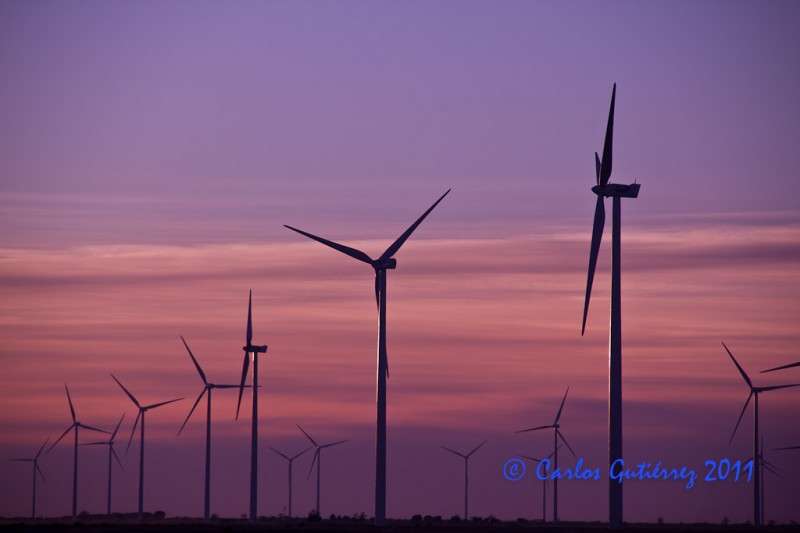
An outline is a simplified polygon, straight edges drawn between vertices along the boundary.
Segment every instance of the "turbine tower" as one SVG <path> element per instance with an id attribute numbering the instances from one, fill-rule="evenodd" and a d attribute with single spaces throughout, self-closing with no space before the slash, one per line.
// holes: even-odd
<path id="1" fill-rule="evenodd" d="M 292 469 L 293 461 L 311 449 L 311 446 L 291 457 L 284 454 L 273 447 L 269 446 L 271 450 L 282 457 L 288 461 L 288 518 L 292 518 Z"/>
<path id="2" fill-rule="evenodd" d="M 343 443 L 348 442 L 348 440 L 343 440 L 321 445 L 320 445 L 298 424 L 297 426 L 309 440 L 316 449 L 308 475 L 309 478 L 316 462 L 317 468 L 316 506 L 317 513 L 321 518 L 320 503 L 320 481 L 321 459 L 321 450 L 327 448 Z"/>
<path id="3" fill-rule="evenodd" d="M 114 449 L 114 440 L 124 418 L 126 414 L 123 414 L 118 423 L 109 440 L 86 443 L 82 445 L 107 445 L 109 450 L 108 457 L 108 477 L 107 500 L 107 515 L 111 515 L 112 487 L 112 457 L 115 459 L 124 472 L 125 469 Z"/>
<path id="4" fill-rule="evenodd" d="M 763 392 L 798 386 L 800 386 L 800 384 L 793 384 L 763 387 L 755 387 L 746 373 L 736 360 L 724 342 L 722 344 L 739 371 L 749 388 L 750 392 L 742 410 L 730 439 L 729 443 L 732 441 L 751 399 L 754 398 L 754 420 L 753 453 L 752 457 L 754 462 L 753 467 L 754 514 L 753 523 L 755 527 L 759 527 L 761 523 L 760 495 L 761 491 L 759 459 L 761 457 L 759 447 L 759 423 L 758 404 L 759 394 Z"/>
<path id="5" fill-rule="evenodd" d="M 38 464 L 38 459 L 45 447 L 49 439 L 48 437 L 33 458 L 25 458 L 9 459 L 9 461 L 20 462 L 31 462 L 33 467 L 32 506 L 31 518 L 36 519 L 36 504 L 37 482 L 37 473 L 45 483 L 47 483 L 42 471 Z"/>
<path id="6" fill-rule="evenodd" d="M 250 506 L 250 520 L 254 522 L 257 520 L 257 492 L 258 468 L 258 353 L 266 353 L 268 346 L 257 346 L 252 344 L 252 289 L 249 296 L 246 341 L 246 345 L 242 348 L 244 352 L 244 358 L 241 382 L 239 388 L 239 396 L 237 405 L 236 420 L 238 419 L 243 393 L 251 359 L 253 365 L 251 439 Z"/>
<path id="7" fill-rule="evenodd" d="M 468 487 L 469 483 L 468 478 L 468 462 L 471 455 L 488 442 L 489 441 L 484 441 L 467 454 L 463 454 L 453 450 L 444 446 L 441 446 L 443 449 L 456 455 L 464 459 L 465 473 L 464 502 L 464 521 L 468 521 Z"/>
<path id="8" fill-rule="evenodd" d="M 138 520 L 144 519 L 143 503 L 144 487 L 144 475 L 145 413 L 149 410 L 184 399 L 180 398 L 166 401 L 144 406 L 140 405 L 138 401 L 122 384 L 112 373 L 112 377 L 136 406 L 139 411 L 135 420 L 126 450 L 126 454 L 130 447 L 137 425 L 141 418 L 140 437 L 139 486 L 138 503 Z"/>
<path id="9" fill-rule="evenodd" d="M 548 476 L 543 481 L 542 504 L 542 523 L 546 523 L 546 492 L 548 484 Z M 521 454 L 519 456 L 526 459 L 530 460 L 538 464 L 544 460 Z M 553 451 L 546 459 L 550 460 L 557 451 Z M 555 449 L 557 450 L 562 446 L 560 445 Z"/>
<path id="10" fill-rule="evenodd" d="M 558 443 L 559 438 L 564 443 L 575 458 L 578 459 L 573 450 L 564 437 L 560 430 L 559 420 L 562 412 L 569 388 L 568 386 L 557 413 L 553 424 L 536 427 L 518 431 L 517 433 L 521 433 L 525 432 L 551 428 L 555 431 L 553 435 L 554 441 L 554 450 L 551 456 L 554 456 L 554 469 L 558 469 L 558 450 L 560 446 Z M 558 523 L 558 494 L 557 490 L 558 484 L 558 478 L 554 478 L 553 511 L 553 521 Z"/>
<path id="11" fill-rule="evenodd" d="M 67 395 L 71 414 L 73 422 L 55 442 L 48 449 L 46 453 L 49 453 L 68 433 L 74 429 L 74 453 L 73 478 L 72 518 L 74 522 L 77 517 L 77 496 L 78 474 L 78 451 L 79 429 L 83 428 L 94 431 L 104 433 L 109 432 L 89 426 L 77 421 L 75 412 L 67 385 L 65 384 L 65 388 Z"/>
<path id="12" fill-rule="evenodd" d="M 375 495 L 375 524 L 381 526 L 385 525 L 386 511 L 386 380 L 389 374 L 387 347 L 386 308 L 387 304 L 386 287 L 386 270 L 396 268 L 396 261 L 393 257 L 421 223 L 451 190 L 449 189 L 420 217 L 377 259 L 372 259 L 364 252 L 311 234 L 287 225 L 285 227 L 332 248 L 362 262 L 369 264 L 375 270 L 375 293 L 379 316 L 379 326 L 377 358 L 377 399 L 376 460 Z"/>
<path id="13" fill-rule="evenodd" d="M 177 435 L 180 435 L 203 396 L 207 394 L 206 446 L 205 468 L 204 509 L 204 518 L 207 522 L 210 518 L 210 503 L 211 451 L 211 423 L 212 389 L 228 389 L 239 388 L 239 385 L 219 384 L 209 383 L 204 372 L 193 354 L 184 338 L 181 335 L 181 339 L 193 362 L 203 382 L 204 387 L 179 430 Z"/>
<path id="14" fill-rule="evenodd" d="M 628 185 L 608 183 L 612 170 L 612 154 L 614 111 L 616 84 L 614 84 L 604 145 L 602 162 L 595 151 L 597 184 L 592 189 L 597 197 L 591 244 L 583 318 L 582 335 L 584 335 L 594 274 L 605 221 L 604 197 L 613 197 L 612 264 L 610 339 L 609 358 L 609 467 L 618 459 L 622 458 L 622 386 L 621 273 L 620 263 L 621 257 L 621 198 L 638 198 L 640 185 L 635 183 Z M 609 477 L 609 528 L 621 528 L 623 517 L 623 501 L 622 484 Z"/>

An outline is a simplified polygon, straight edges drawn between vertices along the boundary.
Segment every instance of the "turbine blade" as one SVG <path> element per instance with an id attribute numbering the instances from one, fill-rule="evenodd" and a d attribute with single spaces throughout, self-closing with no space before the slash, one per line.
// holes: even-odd
<path id="1" fill-rule="evenodd" d="M 376 307 L 380 310 L 380 299 L 379 276 L 378 271 L 376 268 L 375 273 L 375 277 L 374 286 L 376 303 Z"/>
<path id="2" fill-rule="evenodd" d="M 763 468 L 773 474 L 782 479 L 783 479 L 779 472 L 765 463 L 763 466 Z"/>
<path id="3" fill-rule="evenodd" d="M 767 391 L 776 390 L 780 389 L 793 387 L 800 386 L 800 384 L 791 384 L 787 385 L 771 386 L 765 387 L 761 387 L 760 390 L 763 391 Z"/>
<path id="4" fill-rule="evenodd" d="M 311 447 L 309 447 L 307 448 L 290 458 L 290 461 L 292 461 L 296 459 L 311 449 L 313 448 Z"/>
<path id="5" fill-rule="evenodd" d="M 380 259 L 384 260 L 392 257 L 400 248 L 421 223 L 429 214 L 441 201 L 449 193 L 451 189 L 449 189 L 424 213 L 381 255 Z"/>
<path id="6" fill-rule="evenodd" d="M 315 447 L 319 447 L 319 446 L 315 440 L 298 424 L 296 424 L 297 426 L 303 433 L 311 442 Z"/>
<path id="7" fill-rule="evenodd" d="M 107 434 L 111 434 L 110 432 L 90 426 L 80 423 L 76 423 L 77 426 L 90 430 Z"/>
<path id="8" fill-rule="evenodd" d="M 787 450 L 800 449 L 800 445 L 796 446 L 793 446 L 777 448 L 774 448 L 773 451 L 778 451 Z"/>
<path id="9" fill-rule="evenodd" d="M 204 384 L 208 384 L 206 377 L 202 369 L 189 347 L 183 336 L 180 337 L 190 356 Z"/>
<path id="10" fill-rule="evenodd" d="M 119 457 L 113 447 L 112 445 L 110 448 L 112 454 L 123 471 L 125 471 L 124 465 L 122 463 Z"/>
<path id="11" fill-rule="evenodd" d="M 270 449 L 287 460 L 287 461 L 291 459 L 290 458 L 281 452 L 274 448 L 270 446 L 267 447 Z"/>
<path id="12" fill-rule="evenodd" d="M 465 455 L 444 446 L 441 446 L 443 449 L 461 457 L 463 458 L 467 457 Z"/>
<path id="13" fill-rule="evenodd" d="M 62 434 L 47 450 L 46 454 L 49 454 L 52 449 L 62 440 L 64 436 L 66 436 L 69 432 L 71 430 L 75 427 L 75 423 L 74 423 L 66 429 Z"/>
<path id="14" fill-rule="evenodd" d="M 466 457 L 468 457 L 475 453 L 476 451 L 488 442 L 488 440 L 485 440 L 466 455 Z"/>
<path id="15" fill-rule="evenodd" d="M 736 360 L 723 341 L 722 344 L 727 352 L 739 371 L 749 387 L 752 389 L 753 387 L 752 383 L 750 379 L 746 373 Z"/>
<path id="16" fill-rule="evenodd" d="M 182 397 L 180 398 L 174 399 L 149 405 L 144 407 L 144 409 L 148 410 L 153 409 L 172 403 L 185 399 Z"/>
<path id="17" fill-rule="evenodd" d="M 41 454 L 44 449 L 46 445 L 49 440 L 49 437 L 48 437 L 38 451 L 34 458 L 34 460 L 37 460 Z"/>
<path id="18" fill-rule="evenodd" d="M 323 238 L 314 235 L 290 226 L 284 225 L 287 228 L 332 248 L 358 260 L 372 265 L 373 261 L 368 255 L 361 251 Z"/>
<path id="19" fill-rule="evenodd" d="M 313 457 L 312 461 L 307 478 L 308 479 L 309 479 L 313 470 L 314 465 L 318 458 L 320 452 L 320 448 L 318 446 Z"/>
<path id="20" fill-rule="evenodd" d="M 243 366 L 242 374 L 239 393 L 236 414 L 236 420 L 238 420 L 241 404 L 243 392 L 249 368 L 250 358 L 249 352 L 245 352 Z"/>
<path id="21" fill-rule="evenodd" d="M 760 372 L 762 373 L 771 372 L 773 371 L 796 367 L 800 366 L 800 362 L 795 362 L 797 363 L 793 363 L 773 368 Z"/>
<path id="22" fill-rule="evenodd" d="M 598 195 L 595 212 L 590 251 L 589 265 L 588 270 L 582 328 L 581 336 L 585 333 L 585 329 L 594 275 L 601 243 L 605 220 L 604 200 L 602 196 Z"/>
<path id="23" fill-rule="evenodd" d="M 76 415 L 68 388 L 67 384 L 65 382 L 65 388 L 68 398 L 69 405 L 72 418 L 74 424 L 76 421 Z"/>
<path id="24" fill-rule="evenodd" d="M 118 423 L 114 431 L 111 436 L 110 441 L 112 443 L 120 427 L 123 420 L 126 415 L 124 412 Z"/>
<path id="25" fill-rule="evenodd" d="M 137 400 L 121 383 L 112 373 L 111 376 L 118 384 L 134 403 L 137 407 L 141 409 L 141 407 Z"/>
<path id="26" fill-rule="evenodd" d="M 572 448 L 566 440 L 561 432 L 557 429 L 556 430 L 556 434 L 567 447 L 574 457 L 577 459 L 577 456 Z"/>
<path id="27" fill-rule="evenodd" d="M 755 393 L 751 390 L 746 401 L 738 419 L 735 427 L 731 436 L 729 440 L 729 445 L 733 439 L 741 421 L 744 414 L 749 404 L 750 400 Z"/>
<path id="28" fill-rule="evenodd" d="M 516 433 L 520 433 L 538 430 L 550 428 L 553 428 L 553 425 L 546 425 L 544 426 L 540 426 L 532 428 L 516 431 Z"/>
<path id="29" fill-rule="evenodd" d="M 569 387 L 567 387 L 566 391 L 558 411 L 553 425 L 555 426 L 558 422 L 560 418 L 569 389 Z"/>
<path id="30" fill-rule="evenodd" d="M 43 473 L 43 472 L 39 466 L 38 463 L 34 463 L 36 471 L 38 472 L 43 482 L 45 482 L 47 485 L 47 481 Z"/>
<path id="31" fill-rule="evenodd" d="M 600 173 L 601 165 L 599 157 L 597 152 L 595 152 L 596 173 L 596 179 L 598 186 L 600 183 Z"/>
<path id="32" fill-rule="evenodd" d="M 213 384 L 209 384 L 209 386 L 213 386 L 213 388 L 220 389 L 227 389 L 240 388 L 240 385 L 225 384 L 221 385 Z M 252 388 L 252 386 L 250 385 L 246 385 L 242 388 Z M 261 387 L 260 385 L 259 388 Z"/>
<path id="33" fill-rule="evenodd" d="M 616 83 L 614 83 L 607 127 L 604 144 L 600 173 L 600 185 L 605 185 L 608 183 L 612 170 L 612 153 L 613 137 L 614 115 Z"/>
<path id="34" fill-rule="evenodd" d="M 98 441 L 96 442 L 81 443 L 78 445 L 82 446 L 91 445 L 107 445 L 110 443 L 103 441 L 104 442 Z"/>
<path id="35" fill-rule="evenodd" d="M 519 458 L 520 457 L 533 461 L 537 463 L 541 462 L 541 459 L 539 459 L 525 455 L 521 454 L 519 454 Z"/>
<path id="36" fill-rule="evenodd" d="M 249 295 L 248 310 L 247 327 L 246 340 L 246 344 L 248 347 L 252 345 L 252 290 L 250 290 Z"/>
<path id="37" fill-rule="evenodd" d="M 195 402 L 182 425 L 179 430 L 177 434 L 179 436 L 199 403 L 208 390 L 205 386 L 201 393 L 197 398 Z"/>
<path id="38" fill-rule="evenodd" d="M 338 441 L 320 446 L 320 448 L 327 448 L 332 447 L 339 444 L 345 443 L 349 441 L 349 439 L 344 440 Z"/>
<path id="39" fill-rule="evenodd" d="M 561 444 L 559 444 L 554 451 L 549 454 L 547 458 L 549 459 L 553 457 L 556 453 L 559 450 L 564 446 Z"/>
<path id="40" fill-rule="evenodd" d="M 132 439 L 135 433 L 139 420 L 141 416 L 142 412 L 141 407 L 138 413 L 134 423 L 130 437 L 126 449 L 126 454 L 127 454 L 130 448 L 132 441 Z"/>

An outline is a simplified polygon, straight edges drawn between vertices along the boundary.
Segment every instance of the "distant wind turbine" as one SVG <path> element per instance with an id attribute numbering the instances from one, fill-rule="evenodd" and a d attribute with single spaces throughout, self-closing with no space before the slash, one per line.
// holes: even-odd
<path id="1" fill-rule="evenodd" d="M 184 399 L 185 398 L 179 398 L 144 406 L 140 405 L 138 401 L 122 384 L 112 373 L 112 377 L 136 406 L 139 412 L 134 423 L 126 450 L 126 454 L 130 447 L 135 431 L 140 419 L 141 419 L 140 436 L 139 486 L 138 505 L 138 517 L 141 521 L 144 516 L 143 506 L 144 484 L 144 475 L 145 415 L 147 411 L 165 405 Z"/>
<path id="2" fill-rule="evenodd" d="M 460 453 L 444 446 L 441 446 L 443 449 L 464 459 L 465 475 L 464 500 L 464 519 L 466 522 L 469 518 L 468 509 L 468 490 L 469 482 L 468 471 L 469 459 L 471 455 L 488 442 L 489 441 L 484 441 L 467 454 Z"/>
<path id="3" fill-rule="evenodd" d="M 107 515 L 111 515 L 112 487 L 112 457 L 115 459 L 124 472 L 125 469 L 114 448 L 114 440 L 124 418 L 126 414 L 123 414 L 108 441 L 101 441 L 86 443 L 82 445 L 107 445 L 109 450 L 108 457 L 108 477 L 107 500 Z"/>
<path id="4" fill-rule="evenodd" d="M 348 440 L 343 440 L 321 445 L 319 444 L 298 424 L 297 426 L 315 447 L 315 452 L 308 475 L 309 478 L 316 462 L 317 467 L 317 476 L 316 499 L 316 511 L 321 518 L 320 503 L 320 481 L 321 459 L 321 450 L 327 448 L 343 443 L 348 442 Z"/>
<path id="5" fill-rule="evenodd" d="M 210 488 L 211 466 L 211 423 L 212 389 L 240 389 L 240 385 L 224 384 L 216 384 L 208 382 L 205 374 L 189 347 L 185 340 L 181 335 L 181 339 L 193 362 L 203 382 L 204 387 L 179 430 L 177 435 L 180 435 L 203 396 L 207 394 L 206 446 L 205 469 L 204 508 L 204 518 L 206 521 L 210 519 Z"/>
<path id="6" fill-rule="evenodd" d="M 761 373 L 765 373 L 779 370 L 797 367 L 800 367 L 800 362 L 797 362 L 793 363 L 777 367 L 762 371 Z"/>
<path id="7" fill-rule="evenodd" d="M 288 517 L 292 519 L 292 467 L 293 461 L 311 449 L 311 446 L 298 453 L 290 457 L 284 454 L 273 447 L 269 446 L 271 450 L 282 457 L 287 460 L 288 464 Z"/>
<path id="8" fill-rule="evenodd" d="M 761 477 L 761 523 L 765 524 L 765 477 L 764 473 L 768 472 L 782 479 L 777 467 L 765 459 L 763 452 L 764 450 L 764 440 L 762 434 L 760 446 L 760 454 L 758 464 L 761 471 L 760 473 Z"/>
<path id="9" fill-rule="evenodd" d="M 72 514 L 73 522 L 77 517 L 77 496 L 78 474 L 78 451 L 79 429 L 84 428 L 93 431 L 104 433 L 109 433 L 94 427 L 83 424 L 77 420 L 75 412 L 67 385 L 65 384 L 65 389 L 67 394 L 71 415 L 73 422 L 55 442 L 48 449 L 46 453 L 49 453 L 68 433 L 74 429 L 74 453 L 73 476 L 73 487 L 72 510 Z"/>
<path id="10" fill-rule="evenodd" d="M 555 418 L 553 424 L 540 426 L 523 430 L 517 431 L 517 433 L 521 433 L 526 432 L 552 428 L 554 431 L 554 446 L 552 456 L 554 456 L 554 469 L 558 469 L 558 452 L 559 446 L 558 441 L 560 438 L 577 460 L 577 456 L 560 431 L 559 421 L 569 389 L 568 387 L 563 398 Z M 558 478 L 554 478 L 553 501 L 553 521 L 558 523 L 558 493 L 557 489 L 558 485 Z"/>
<path id="11" fill-rule="evenodd" d="M 763 387 L 755 387 L 746 373 L 736 360 L 724 342 L 722 344 L 739 371 L 749 388 L 750 392 L 739 417 L 729 442 L 731 443 L 752 397 L 754 397 L 754 426 L 753 449 L 754 466 L 753 470 L 754 510 L 754 516 L 753 523 L 755 527 L 761 526 L 760 493 L 761 489 L 760 476 L 757 460 L 760 456 L 759 443 L 759 428 L 758 399 L 760 393 L 775 390 L 792 387 L 800 386 L 800 384 L 793 384 Z"/>
<path id="12" fill-rule="evenodd" d="M 238 421 L 239 411 L 241 406 L 242 396 L 252 357 L 253 371 L 252 394 L 251 441 L 250 501 L 250 521 L 257 521 L 258 447 L 258 354 L 267 352 L 267 345 L 259 346 L 252 344 L 252 289 L 249 296 L 246 338 L 246 345 L 242 348 L 245 353 L 237 407 L 236 417 Z"/>
<path id="13" fill-rule="evenodd" d="M 41 478 L 43 482 L 47 483 L 42 471 L 38 464 L 38 459 L 45 447 L 49 439 L 48 437 L 33 458 L 23 458 L 9 459 L 9 461 L 20 462 L 31 462 L 33 467 L 32 503 L 31 519 L 36 519 L 36 505 L 37 483 L 37 473 Z"/>
<path id="14" fill-rule="evenodd" d="M 548 484 L 548 476 L 543 480 L 542 495 L 542 522 L 546 524 L 546 492 Z M 543 460 L 526 455 L 520 454 L 519 456 L 537 463 L 539 463 Z M 555 455 L 556 451 L 554 451 L 545 459 L 550 459 Z M 558 449 L 562 446 L 560 445 L 556 448 Z"/>
<path id="15" fill-rule="evenodd" d="M 583 318 L 582 335 L 585 329 L 594 274 L 605 221 L 604 197 L 613 197 L 612 263 L 609 382 L 609 467 L 618 459 L 622 459 L 622 373 L 621 270 L 620 266 L 621 254 L 621 198 L 638 198 L 640 184 L 625 185 L 608 183 L 612 169 L 612 152 L 615 96 L 616 84 L 614 84 L 604 145 L 602 162 L 595 151 L 597 185 L 591 189 L 597 195 L 597 199 L 591 244 Z M 618 528 L 622 526 L 623 510 L 622 484 L 609 477 L 609 527 Z"/>
<path id="16" fill-rule="evenodd" d="M 393 257 L 421 223 L 451 190 L 449 189 L 420 217 L 377 259 L 373 259 L 364 252 L 311 234 L 287 225 L 285 227 L 332 248 L 362 262 L 369 264 L 375 270 L 375 295 L 379 313 L 379 327 L 377 365 L 377 419 L 376 444 L 375 525 L 385 526 L 386 496 L 386 380 L 389 374 L 387 347 L 386 308 L 387 304 L 386 287 L 386 270 L 396 268 L 396 261 Z"/>

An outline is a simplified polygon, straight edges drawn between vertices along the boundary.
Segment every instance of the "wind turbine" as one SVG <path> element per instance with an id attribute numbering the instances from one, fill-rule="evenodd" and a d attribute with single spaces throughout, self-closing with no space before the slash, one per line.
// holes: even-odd
<path id="1" fill-rule="evenodd" d="M 9 459 L 9 461 L 20 462 L 31 462 L 33 467 L 32 504 L 32 509 L 31 518 L 36 519 L 36 497 L 37 475 L 41 476 L 42 480 L 47 483 L 42 471 L 38 464 L 38 459 L 45 447 L 49 439 L 48 437 L 33 458 L 25 458 Z"/>
<path id="2" fill-rule="evenodd" d="M 800 366 L 800 362 L 797 362 L 793 363 L 777 367 L 762 371 L 761 373 L 765 373 L 784 369 L 796 367 Z"/>
<path id="3" fill-rule="evenodd" d="M 204 510 L 204 518 L 207 522 L 210 517 L 210 481 L 211 471 L 210 467 L 211 463 L 211 421 L 212 389 L 227 389 L 240 388 L 240 385 L 217 384 L 209 383 L 204 372 L 193 354 L 184 338 L 181 335 L 181 339 L 189 354 L 203 382 L 204 387 L 179 430 L 177 435 L 180 435 L 203 396 L 207 394 L 206 446 L 205 469 Z"/>
<path id="4" fill-rule="evenodd" d="M 292 467 L 293 461 L 311 449 L 311 446 L 291 457 L 284 454 L 273 447 L 269 446 L 272 451 L 284 458 L 288 461 L 288 517 L 292 519 Z"/>
<path id="5" fill-rule="evenodd" d="M 386 287 L 386 270 L 396 268 L 396 261 L 393 257 L 421 223 L 451 190 L 449 189 L 396 240 L 384 252 L 378 259 L 372 259 L 362 251 L 327 240 L 287 225 L 285 227 L 332 248 L 362 262 L 369 264 L 375 270 L 375 294 L 379 315 L 379 326 L 377 364 L 377 399 L 376 462 L 375 507 L 375 524 L 381 526 L 385 525 L 386 498 L 386 380 L 389 374 L 386 335 L 386 308 L 387 304 Z"/>
<path id="6" fill-rule="evenodd" d="M 317 465 L 317 476 L 316 499 L 316 509 L 317 513 L 321 518 L 320 503 L 320 481 L 321 459 L 321 450 L 327 448 L 343 443 L 348 442 L 348 440 L 343 440 L 321 445 L 319 444 L 298 424 L 297 426 L 315 447 L 315 452 L 309 472 L 308 476 L 309 478 L 314 467 L 315 461 Z"/>
<path id="7" fill-rule="evenodd" d="M 244 352 L 244 358 L 241 382 L 239 389 L 239 397 L 237 405 L 236 419 L 238 419 L 243 392 L 251 358 L 253 365 L 251 439 L 250 511 L 250 520 L 254 522 L 257 518 L 257 492 L 258 468 L 258 353 L 266 353 L 268 346 L 257 346 L 252 344 L 252 289 L 249 296 L 246 341 L 246 345 L 242 348 Z"/>
<path id="8" fill-rule="evenodd" d="M 754 397 L 754 426 L 753 449 L 754 466 L 753 473 L 754 485 L 753 483 L 754 497 L 754 515 L 753 523 L 756 528 L 761 525 L 760 494 L 761 487 L 760 480 L 760 474 L 757 462 L 760 456 L 758 439 L 759 435 L 758 402 L 759 394 L 763 392 L 798 386 L 800 386 L 800 384 L 793 384 L 763 387 L 755 387 L 746 373 L 736 360 L 723 341 L 723 346 L 741 374 L 746 383 L 750 389 L 750 392 L 739 417 L 729 442 L 731 443 L 752 397 Z"/>
<path id="9" fill-rule="evenodd" d="M 548 476 L 543 481 L 542 506 L 542 522 L 546 524 L 546 493 L 548 482 Z M 520 454 L 519 456 L 532 461 L 539 463 L 543 460 L 526 455 Z M 550 459 L 555 455 L 556 451 L 554 451 L 545 459 Z M 558 449 L 562 446 L 560 444 L 557 449 Z"/>
<path id="10" fill-rule="evenodd" d="M 640 185 L 635 183 L 628 185 L 608 183 L 612 170 L 612 155 L 614 112 L 616 84 L 614 84 L 604 145 L 602 162 L 595 151 L 597 184 L 592 189 L 597 198 L 591 244 L 583 318 L 582 335 L 584 335 L 594 274 L 605 221 L 604 197 L 613 197 L 612 264 L 610 341 L 609 354 L 609 469 L 616 459 L 622 459 L 622 386 L 621 275 L 621 198 L 638 198 Z M 612 529 L 621 527 L 623 511 L 622 483 L 609 478 L 609 525 Z"/>
<path id="11" fill-rule="evenodd" d="M 126 451 L 126 454 L 130 447 L 137 425 L 141 418 L 140 437 L 139 488 L 138 509 L 138 519 L 142 520 L 144 516 L 143 506 L 144 484 L 144 454 L 145 420 L 145 415 L 148 410 L 156 408 L 184 399 L 180 398 L 166 401 L 144 406 L 140 405 L 138 401 L 122 384 L 112 373 L 112 377 L 137 407 L 139 411 L 133 426 L 132 431 Z"/>
<path id="12" fill-rule="evenodd" d="M 559 429 L 560 428 L 559 421 L 562 412 L 569 388 L 568 387 L 563 398 L 553 424 L 540 426 L 523 430 L 517 431 L 517 433 L 521 433 L 526 432 L 552 428 L 554 431 L 554 450 L 552 456 L 554 456 L 554 469 L 558 469 L 558 450 L 559 446 L 558 442 L 559 438 L 567 447 L 576 459 L 578 459 L 571 447 L 563 436 Z M 558 478 L 554 478 L 553 511 L 553 521 L 558 523 L 558 497 L 557 486 Z"/>
<path id="13" fill-rule="evenodd" d="M 125 469 L 121 461 L 114 449 L 114 440 L 117 433 L 126 414 L 123 414 L 118 423 L 109 440 L 86 443 L 82 445 L 107 445 L 109 450 L 108 457 L 108 479 L 107 502 L 107 515 L 111 515 L 112 487 L 112 457 L 115 459 L 124 472 Z"/>
<path id="14" fill-rule="evenodd" d="M 464 520 L 467 521 L 469 516 L 468 513 L 468 487 L 469 483 L 468 478 L 468 463 L 470 456 L 476 452 L 480 448 L 489 441 L 484 441 L 467 454 L 463 454 L 441 445 L 441 447 L 445 450 L 463 458 L 464 459 L 465 473 L 464 503 Z"/>
<path id="15" fill-rule="evenodd" d="M 78 474 L 78 445 L 79 429 L 83 428 L 94 431 L 104 433 L 109 432 L 89 426 L 77 421 L 75 412 L 67 385 L 65 384 L 65 388 L 67 395 L 71 414 L 73 422 L 55 442 L 48 449 L 46 453 L 49 453 L 68 433 L 74 429 L 74 453 L 73 476 L 73 487 L 72 514 L 73 522 L 77 517 L 77 496 Z"/>
<path id="16" fill-rule="evenodd" d="M 761 481 L 761 523 L 765 523 L 765 480 L 766 476 L 764 474 L 765 470 L 782 479 L 782 477 L 778 471 L 777 467 L 764 458 L 764 440 L 762 434 L 760 445 L 760 454 L 758 464 L 761 471 L 760 474 L 762 476 Z"/>

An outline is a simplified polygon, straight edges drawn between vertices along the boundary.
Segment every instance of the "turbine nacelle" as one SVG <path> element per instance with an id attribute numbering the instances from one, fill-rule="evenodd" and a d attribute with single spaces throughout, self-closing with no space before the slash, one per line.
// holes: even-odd
<path id="1" fill-rule="evenodd" d="M 596 185 L 592 187 L 592 191 L 599 196 L 606 197 L 618 197 L 637 198 L 639 193 L 640 185 L 636 183 L 628 185 L 609 183 L 605 185 Z"/>
<path id="2" fill-rule="evenodd" d="M 373 261 L 372 264 L 373 268 L 377 271 L 379 270 L 396 269 L 397 262 L 395 258 L 380 258 Z"/>
<path id="3" fill-rule="evenodd" d="M 268 348 L 266 345 L 262 346 L 259 346 L 247 345 L 242 347 L 243 351 L 247 352 L 248 353 L 266 353 Z"/>

